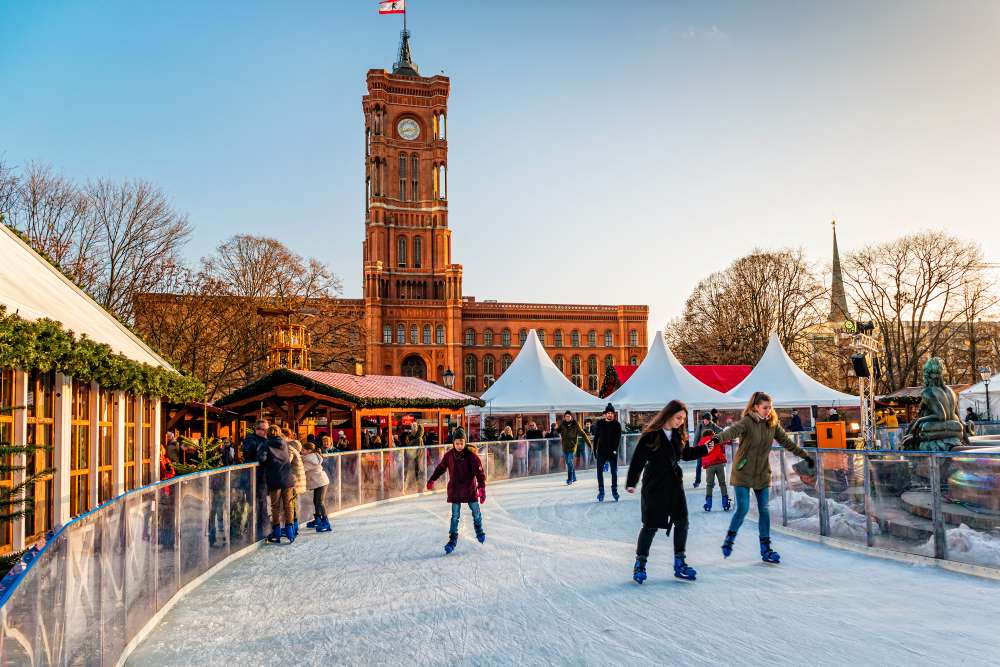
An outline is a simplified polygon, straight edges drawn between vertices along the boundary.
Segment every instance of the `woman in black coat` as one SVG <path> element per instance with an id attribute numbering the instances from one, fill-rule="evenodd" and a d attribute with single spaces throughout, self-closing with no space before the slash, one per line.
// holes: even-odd
<path id="1" fill-rule="evenodd" d="M 674 530 L 674 573 L 676 577 L 689 580 L 696 579 L 696 571 L 685 563 L 685 551 L 688 528 L 688 515 L 683 483 L 683 474 L 678 462 L 694 460 L 707 455 L 714 446 L 688 446 L 687 421 L 687 407 L 681 402 L 673 399 L 647 424 L 634 452 L 627 476 L 626 491 L 634 493 L 641 472 L 642 476 L 641 508 L 643 525 L 638 538 L 633 578 L 640 584 L 646 579 L 646 563 L 653 538 L 658 529 Z"/>

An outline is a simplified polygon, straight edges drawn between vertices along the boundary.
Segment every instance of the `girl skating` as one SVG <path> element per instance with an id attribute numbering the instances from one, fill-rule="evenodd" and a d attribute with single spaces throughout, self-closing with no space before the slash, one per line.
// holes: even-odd
<path id="1" fill-rule="evenodd" d="M 480 504 L 486 501 L 485 491 L 486 481 L 482 463 L 474 449 L 467 446 L 464 431 L 456 429 L 453 435 L 453 447 L 447 451 L 427 482 L 427 489 L 432 490 L 435 481 L 447 470 L 449 477 L 447 488 L 447 499 L 452 506 L 449 540 L 445 547 L 445 552 L 450 554 L 457 546 L 458 530 L 462 504 L 467 503 L 472 513 L 477 538 L 480 543 L 485 543 L 486 535 L 483 528 Z"/>
<path id="2" fill-rule="evenodd" d="M 727 558 L 731 555 L 736 537 L 749 509 L 749 496 L 751 488 L 756 498 L 759 516 L 758 520 L 761 558 L 765 563 L 780 563 L 780 555 L 771 549 L 770 533 L 769 496 L 771 473 L 769 458 L 772 444 L 775 440 L 787 450 L 804 459 L 813 467 L 815 461 L 791 439 L 779 424 L 777 413 L 773 410 L 771 397 L 763 392 L 755 392 L 745 408 L 741 420 L 712 437 L 712 442 L 717 443 L 739 438 L 739 445 L 733 461 L 730 483 L 734 488 L 737 506 L 722 547 L 722 554 Z"/>
<path id="3" fill-rule="evenodd" d="M 658 529 L 674 530 L 674 575 L 680 579 L 695 580 L 697 572 L 685 563 L 685 551 L 688 528 L 688 516 L 686 499 L 683 487 L 683 474 L 678 462 L 682 460 L 694 460 L 709 454 L 715 445 L 689 447 L 686 428 L 687 408 L 682 402 L 673 399 L 646 426 L 638 442 L 629 467 L 626 484 L 627 493 L 633 493 L 642 472 L 642 491 L 641 495 L 642 527 L 638 538 L 633 578 L 640 584 L 647 578 L 646 565 L 652 540 Z"/>

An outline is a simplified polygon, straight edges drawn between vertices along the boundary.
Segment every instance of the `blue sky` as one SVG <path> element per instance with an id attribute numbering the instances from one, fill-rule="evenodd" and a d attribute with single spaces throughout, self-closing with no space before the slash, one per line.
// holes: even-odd
<path id="1" fill-rule="evenodd" d="M 480 298 L 558 302 L 650 304 L 652 329 L 679 315 L 686 295 L 699 279 L 755 247 L 803 246 L 816 261 L 829 261 L 831 219 L 836 217 L 843 251 L 909 231 L 939 227 L 982 243 L 990 261 L 1000 261 L 1000 86 L 1000 2 L 919 2 L 474 2 L 410 0 L 414 57 L 424 75 L 443 72 L 452 80 L 449 120 L 449 202 L 455 259 L 464 265 L 465 292 Z M 8 163 L 45 160 L 73 178 L 145 178 L 160 185 L 196 227 L 188 252 L 194 260 L 235 232 L 272 235 L 327 262 L 344 279 L 346 296 L 360 295 L 363 179 L 361 98 L 367 69 L 391 67 L 398 41 L 399 17 L 377 16 L 376 0 L 160 2 L 0 0 L 0 153 Z"/>

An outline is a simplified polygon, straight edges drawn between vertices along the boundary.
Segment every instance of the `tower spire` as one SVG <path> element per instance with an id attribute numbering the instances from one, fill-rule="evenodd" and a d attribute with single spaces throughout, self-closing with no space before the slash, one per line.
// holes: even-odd
<path id="1" fill-rule="evenodd" d="M 410 33 L 406 25 L 406 15 L 404 12 L 404 26 L 401 35 L 397 58 L 393 68 L 393 74 L 408 76 L 419 76 L 418 66 L 413 61 L 410 43 Z"/>
<path id="2" fill-rule="evenodd" d="M 850 319 L 844 286 L 836 232 L 836 220 L 831 222 L 833 229 L 833 252 L 831 298 L 831 307 L 829 317 L 829 322 L 843 322 Z"/>

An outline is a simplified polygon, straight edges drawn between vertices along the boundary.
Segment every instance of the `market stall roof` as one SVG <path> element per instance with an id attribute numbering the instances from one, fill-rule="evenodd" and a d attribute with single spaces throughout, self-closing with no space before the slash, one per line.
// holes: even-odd
<path id="1" fill-rule="evenodd" d="M 832 406 L 854 405 L 859 402 L 859 397 L 834 390 L 811 378 L 792 361 L 778 339 L 777 334 L 772 334 L 763 356 L 748 376 L 725 395 L 738 402 L 747 402 L 755 391 L 763 391 L 771 395 L 774 403 L 777 407 Z"/>
<path id="2" fill-rule="evenodd" d="M 545 351 L 535 331 L 531 329 L 524 344 L 509 368 L 480 396 L 486 408 L 468 408 L 467 412 L 474 415 L 484 411 L 494 414 L 538 414 L 570 410 L 576 412 L 601 412 L 606 402 L 584 391 L 575 385 L 558 369 Z"/>
<path id="3" fill-rule="evenodd" d="M 170 365 L 137 336 L 77 286 L 8 227 L 0 222 L 0 304 L 6 307 L 7 311 L 29 321 L 47 318 L 58 322 L 78 336 L 84 335 L 97 342 L 107 344 L 114 351 L 134 361 L 169 370 Z"/>
<path id="4" fill-rule="evenodd" d="M 658 331 L 643 361 L 625 384 L 607 398 L 616 408 L 637 411 L 659 410 L 671 400 L 676 399 L 683 401 L 692 409 L 723 407 L 734 403 L 723 394 L 706 385 L 693 376 L 675 357 L 665 342 L 662 332 Z"/>
<path id="5" fill-rule="evenodd" d="M 384 407 L 401 408 L 446 408 L 459 409 L 480 403 L 478 399 L 446 388 L 419 378 L 394 376 L 368 375 L 359 376 L 341 373 L 297 370 L 282 368 L 273 371 L 254 382 L 215 402 L 216 407 L 234 407 L 258 402 L 266 398 L 287 398 L 291 392 L 327 399 L 340 405 L 363 409 Z"/>
<path id="6" fill-rule="evenodd" d="M 980 382 L 969 387 L 959 394 L 959 405 L 963 417 L 967 407 L 972 407 L 974 411 L 978 413 L 982 419 L 1000 419 L 1000 372 L 990 378 L 990 384 L 993 388 L 989 409 L 992 415 L 987 416 L 986 391 L 987 386 L 985 382 Z"/>
<path id="7" fill-rule="evenodd" d="M 876 397 L 876 400 L 881 403 L 904 403 L 919 404 L 924 387 L 922 386 L 911 386 L 905 387 L 891 393 Z M 970 385 L 962 384 L 964 385 L 948 385 L 957 395 Z"/>

